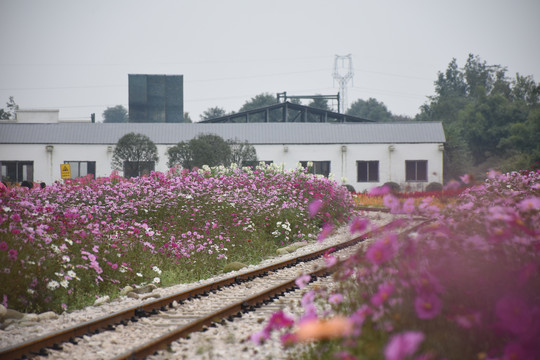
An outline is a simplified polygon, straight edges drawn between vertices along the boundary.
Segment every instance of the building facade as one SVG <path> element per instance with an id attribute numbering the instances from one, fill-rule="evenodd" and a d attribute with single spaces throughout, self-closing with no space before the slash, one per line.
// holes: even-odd
<path id="1" fill-rule="evenodd" d="M 247 141 L 256 148 L 258 160 L 278 164 L 285 169 L 297 168 L 298 164 L 310 164 L 313 171 L 325 175 L 333 174 L 336 180 L 352 185 L 359 193 L 390 181 L 412 191 L 423 190 L 430 182 L 443 183 L 443 155 L 445 138 L 442 124 L 438 122 L 372 123 L 262 123 L 224 124 L 220 123 L 200 124 L 144 124 L 125 123 L 121 124 L 83 123 L 33 123 L 1 122 L 0 127 L 0 158 L 3 180 L 15 182 L 28 181 L 49 183 L 61 180 L 61 165 L 70 164 L 72 178 L 89 174 L 99 177 L 109 176 L 113 170 L 111 164 L 115 145 L 123 135 L 132 132 L 146 135 L 157 145 L 159 160 L 154 166 L 155 171 L 167 171 L 167 149 L 182 141 L 188 141 L 201 134 L 215 134 L 227 140 Z"/>

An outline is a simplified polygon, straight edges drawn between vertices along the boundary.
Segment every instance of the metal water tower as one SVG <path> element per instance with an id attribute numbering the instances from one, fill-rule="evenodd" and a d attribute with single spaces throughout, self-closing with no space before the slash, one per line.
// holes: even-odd
<path id="1" fill-rule="evenodd" d="M 345 113 L 348 105 L 347 100 L 347 83 L 352 80 L 354 75 L 352 61 L 352 55 L 348 54 L 343 56 L 335 55 L 334 67 L 333 78 L 338 81 L 340 89 L 341 108 L 341 112 Z"/>

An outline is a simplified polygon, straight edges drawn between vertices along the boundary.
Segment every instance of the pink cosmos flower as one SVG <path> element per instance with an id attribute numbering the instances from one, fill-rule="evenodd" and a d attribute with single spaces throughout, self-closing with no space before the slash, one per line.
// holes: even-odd
<path id="1" fill-rule="evenodd" d="M 311 276 L 307 274 L 304 274 L 300 276 L 295 280 L 295 284 L 301 289 L 302 289 L 308 284 L 311 279 Z"/>
<path id="2" fill-rule="evenodd" d="M 272 315 L 266 328 L 269 330 L 278 330 L 285 327 L 289 327 L 293 325 L 294 324 L 294 320 L 290 317 L 280 310 L 272 314 Z"/>
<path id="3" fill-rule="evenodd" d="M 313 201 L 308 205 L 308 213 L 310 218 L 311 218 L 315 217 L 322 207 L 323 205 L 323 201 L 319 199 L 317 199 Z"/>
<path id="4" fill-rule="evenodd" d="M 386 346 L 384 352 L 386 360 L 402 360 L 415 353 L 421 343 L 425 337 L 422 332 L 413 331 L 410 331 L 402 333 L 392 336 L 392 337 Z"/>
<path id="5" fill-rule="evenodd" d="M 391 213 L 396 213 L 399 211 L 400 203 L 399 199 L 393 195 L 391 194 L 386 194 L 383 199 L 383 203 L 385 207 L 389 208 Z"/>
<path id="6" fill-rule="evenodd" d="M 2 241 L 0 244 L 0 251 L 7 251 L 9 247 L 7 243 L 8 242 Z"/>
<path id="7" fill-rule="evenodd" d="M 418 296 L 415 300 L 415 308 L 418 318 L 423 319 L 431 319 L 437 316 L 441 312 L 442 306 L 442 302 L 438 296 L 434 293 L 425 293 Z"/>
<path id="8" fill-rule="evenodd" d="M 250 338 L 252 342 L 253 342 L 257 345 L 259 345 L 270 337 L 270 333 L 265 329 L 262 330 L 257 332 L 253 333 Z"/>
<path id="9" fill-rule="evenodd" d="M 18 254 L 17 250 L 13 249 L 10 249 L 8 252 L 9 258 L 14 261 L 18 260 L 17 259 L 17 254 Z"/>
<path id="10" fill-rule="evenodd" d="M 370 196 L 378 196 L 385 195 L 389 193 L 390 193 L 390 187 L 387 185 L 386 185 L 379 187 L 375 187 L 370 190 L 368 194 Z"/>
<path id="11" fill-rule="evenodd" d="M 324 257 L 325 264 L 328 268 L 333 266 L 337 263 L 337 259 L 336 257 L 332 255 L 329 255 Z"/>
<path id="12" fill-rule="evenodd" d="M 387 301 L 389 297 L 390 297 L 394 290 L 394 285 L 390 282 L 386 282 L 379 285 L 377 293 L 371 297 L 371 303 L 375 306 L 380 306 Z"/>
<path id="13" fill-rule="evenodd" d="M 501 327 L 515 334 L 524 334 L 531 328 L 533 319 L 530 315 L 534 312 L 531 309 L 522 298 L 515 295 L 507 295 L 501 299 L 496 303 L 495 312 L 500 322 Z"/>
<path id="14" fill-rule="evenodd" d="M 333 225 L 328 223 L 325 223 L 322 227 L 322 229 L 318 236 L 318 242 L 321 242 L 329 236 L 333 229 Z"/>
<path id="15" fill-rule="evenodd" d="M 519 202 L 517 205 L 519 209 L 520 210 L 524 212 L 536 210 L 540 209 L 540 197 L 536 197 L 534 196 L 532 197 L 526 198 Z"/>
<path id="16" fill-rule="evenodd" d="M 351 223 L 350 226 L 350 233 L 353 234 L 366 230 L 370 222 L 369 219 L 360 217 L 355 217 Z"/>
<path id="17" fill-rule="evenodd" d="M 465 184 L 469 184 L 472 180 L 472 176 L 470 174 L 466 174 L 462 176 L 460 176 L 461 181 Z"/>
<path id="18" fill-rule="evenodd" d="M 394 237 L 390 237 L 390 235 L 385 238 L 386 239 L 381 239 L 370 245 L 370 246 L 366 252 L 366 256 L 374 265 L 379 265 L 393 258 L 395 253 Z"/>
<path id="19" fill-rule="evenodd" d="M 334 293 L 336 294 L 332 294 L 328 299 L 328 302 L 332 304 L 337 305 L 343 301 L 344 299 L 343 295 L 339 293 Z"/>

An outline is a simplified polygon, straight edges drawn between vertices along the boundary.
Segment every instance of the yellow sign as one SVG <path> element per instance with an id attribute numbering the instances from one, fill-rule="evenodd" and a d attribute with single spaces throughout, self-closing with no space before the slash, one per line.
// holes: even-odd
<path id="1" fill-rule="evenodd" d="M 71 169 L 70 164 L 62 164 L 60 165 L 61 171 L 61 178 L 64 179 L 70 179 L 71 177 Z"/>

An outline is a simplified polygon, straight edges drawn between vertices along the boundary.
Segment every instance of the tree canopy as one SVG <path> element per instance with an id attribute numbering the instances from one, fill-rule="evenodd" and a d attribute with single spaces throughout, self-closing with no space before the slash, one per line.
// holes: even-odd
<path id="1" fill-rule="evenodd" d="M 387 108 L 383 102 L 380 102 L 373 98 L 369 98 L 366 102 L 366 100 L 359 99 L 352 103 L 346 114 L 363 118 L 370 120 L 381 122 L 386 122 L 394 120 L 392 114 Z"/>
<path id="2" fill-rule="evenodd" d="M 108 107 L 103 113 L 104 124 L 105 123 L 127 123 L 129 119 L 127 110 L 124 106 L 120 105 L 118 105 L 114 107 Z"/>
<path id="3" fill-rule="evenodd" d="M 204 111 L 202 115 L 200 115 L 200 119 L 201 121 L 222 117 L 227 115 L 227 114 L 226 110 L 222 108 L 215 106 L 217 107 L 211 107 Z"/>
<path id="4" fill-rule="evenodd" d="M 112 167 L 117 170 L 123 170 L 125 177 L 135 177 L 147 174 L 154 169 L 155 164 L 159 159 L 156 145 L 145 135 L 131 132 L 119 139 L 115 147 L 112 159 Z"/>
<path id="5" fill-rule="evenodd" d="M 269 93 L 261 93 L 252 98 L 244 103 L 244 104 L 239 110 L 239 112 L 242 112 L 251 110 L 267 106 L 276 104 L 277 102 L 276 97 L 273 95 Z"/>
<path id="6" fill-rule="evenodd" d="M 474 175 L 481 176 L 490 169 L 505 171 L 524 169 L 540 161 L 540 117 L 540 86 L 529 76 L 521 76 L 517 74 L 515 79 L 509 79 L 506 75 L 506 68 L 499 65 L 489 65 L 478 57 L 470 54 L 463 68 L 459 68 L 456 59 L 451 60 L 445 73 L 440 72 L 435 83 L 435 95 L 428 98 L 429 102 L 422 106 L 415 120 L 428 121 L 442 121 L 447 138 L 445 149 L 444 169 L 446 180 L 470 172 Z"/>
<path id="7" fill-rule="evenodd" d="M 238 139 L 226 141 L 218 135 L 210 134 L 204 134 L 196 137 L 187 142 L 181 142 L 172 147 L 168 151 L 168 166 L 172 167 L 176 165 L 180 165 L 184 168 L 202 167 L 203 165 L 214 166 L 224 165 L 225 166 L 235 163 L 239 166 L 243 166 L 257 161 L 256 151 L 254 147 L 245 142 L 240 142 Z"/>

